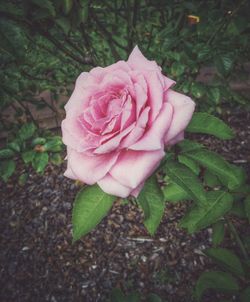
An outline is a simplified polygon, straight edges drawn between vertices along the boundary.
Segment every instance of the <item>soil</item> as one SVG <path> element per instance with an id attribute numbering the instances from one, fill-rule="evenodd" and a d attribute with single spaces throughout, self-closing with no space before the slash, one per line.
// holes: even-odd
<path id="1" fill-rule="evenodd" d="M 193 301 L 192 294 L 194 285 L 201 272 L 214 266 L 204 255 L 201 251 L 211 245 L 211 228 L 189 236 L 186 231 L 178 227 L 178 223 L 188 208 L 188 203 L 167 204 L 164 217 L 155 236 L 150 238 L 143 225 L 142 213 L 134 203 L 118 200 L 115 204 L 107 217 L 87 236 L 72 244 L 72 234 L 71 215 L 73 201 L 76 193 L 80 188 L 79 184 L 62 176 L 66 165 L 60 167 L 48 166 L 44 175 L 37 175 L 30 168 L 27 183 L 22 187 L 18 185 L 16 175 L 6 184 L 0 182 L 0 204 L 1 210 L 0 233 L 1 239 L 0 248 L 0 300 L 6 302 L 50 301 L 54 302 L 107 301 L 113 288 L 120 288 L 127 293 L 137 289 L 144 298 L 150 293 L 157 293 L 163 300 L 178 302 Z M 225 117 L 236 132 L 236 139 L 229 141 L 220 141 L 214 138 L 196 135 L 195 137 L 213 150 L 217 150 L 232 162 L 244 166 L 249 173 L 250 163 L 250 113 L 236 110 Z M 203 301 L 216 301 L 216 296 L 207 296 Z M 237 224 L 246 233 L 244 222 L 239 220 Z M 19 174 L 25 169 L 21 163 L 18 165 Z"/>

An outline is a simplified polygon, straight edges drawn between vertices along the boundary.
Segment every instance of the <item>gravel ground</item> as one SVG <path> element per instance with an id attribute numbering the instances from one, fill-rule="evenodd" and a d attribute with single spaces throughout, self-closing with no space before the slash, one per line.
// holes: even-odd
<path id="1" fill-rule="evenodd" d="M 188 204 L 168 204 L 163 220 L 156 234 L 152 239 L 146 232 L 142 223 L 142 213 L 133 203 L 123 203 L 118 200 L 109 214 L 96 229 L 84 238 L 72 244 L 72 231 L 71 218 L 72 204 L 76 193 L 79 189 L 79 185 L 62 176 L 66 166 L 56 167 L 49 166 L 43 176 L 35 174 L 30 169 L 28 181 L 24 187 L 17 186 L 17 180 L 14 176 L 8 184 L 0 183 L 0 206 L 1 210 L 0 233 L 0 300 L 4 302 L 49 301 L 53 302 L 106 301 L 113 287 L 120 287 L 126 292 L 137 289 L 145 296 L 152 291 L 168 301 L 179 302 L 191 301 L 193 286 L 199 275 L 204 269 L 210 267 L 211 263 L 202 255 L 201 251 L 210 245 L 211 233 L 209 229 L 191 236 L 177 226 L 186 209 Z M 196 136 L 213 150 L 218 150 L 228 159 L 244 166 L 249 170 L 250 154 L 250 113 L 235 112 L 227 118 L 237 134 L 235 140 L 223 142 L 203 136 Z M 24 169 L 20 163 L 19 168 L 20 172 Z"/>

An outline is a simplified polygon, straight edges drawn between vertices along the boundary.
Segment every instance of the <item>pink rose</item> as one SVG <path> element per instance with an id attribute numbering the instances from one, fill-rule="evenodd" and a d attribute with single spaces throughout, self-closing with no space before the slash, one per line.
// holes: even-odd
<path id="1" fill-rule="evenodd" d="M 192 116 L 196 104 L 188 97 L 169 89 L 175 82 L 161 73 L 161 68 L 153 61 L 147 60 L 136 46 L 129 57 L 128 62 L 120 61 L 105 68 L 97 67 L 88 72 L 81 73 L 76 82 L 75 88 L 71 97 L 65 107 L 66 117 L 62 123 L 63 141 L 67 148 L 67 156 L 68 166 L 64 176 L 79 180 L 90 185 L 97 183 L 104 191 L 110 194 L 122 197 L 130 195 L 137 196 L 142 188 L 145 181 L 155 170 L 164 156 L 164 146 L 171 145 L 183 139 L 184 131 Z"/>

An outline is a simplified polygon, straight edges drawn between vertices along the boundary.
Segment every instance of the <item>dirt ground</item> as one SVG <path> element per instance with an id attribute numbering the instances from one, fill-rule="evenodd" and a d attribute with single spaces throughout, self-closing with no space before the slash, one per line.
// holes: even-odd
<path id="1" fill-rule="evenodd" d="M 117 201 L 109 214 L 95 230 L 79 241 L 73 244 L 72 239 L 71 213 L 74 197 L 79 188 L 77 184 L 63 176 L 65 165 L 59 167 L 49 166 L 43 176 L 35 174 L 30 168 L 28 181 L 24 187 L 20 187 L 15 176 L 6 184 L 0 182 L 0 207 L 1 211 L 0 234 L 0 300 L 4 302 L 26 302 L 30 301 L 75 302 L 107 301 L 112 288 L 118 287 L 127 292 L 137 290 L 145 297 L 150 293 L 156 293 L 166 301 L 175 302 L 193 301 L 192 296 L 193 287 L 199 275 L 203 270 L 212 267 L 211 262 L 202 254 L 202 250 L 211 245 L 211 229 L 205 230 L 193 235 L 188 235 L 185 230 L 178 227 L 178 223 L 188 207 L 187 203 L 167 204 L 164 218 L 155 236 L 151 237 L 147 234 L 142 223 L 142 214 L 135 204 Z M 250 161 L 250 112 L 234 111 L 227 116 L 227 120 L 236 132 L 236 139 L 222 142 L 213 138 L 204 136 L 195 136 L 212 150 L 217 150 L 232 162 L 244 166 L 249 173 Z M 24 169 L 21 163 L 18 168 L 20 173 Z M 206 301 L 215 301 L 217 300 L 209 296 Z"/>

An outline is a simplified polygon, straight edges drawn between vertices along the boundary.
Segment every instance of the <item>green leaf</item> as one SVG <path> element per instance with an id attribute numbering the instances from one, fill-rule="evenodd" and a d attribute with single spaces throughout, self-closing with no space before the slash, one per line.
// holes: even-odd
<path id="1" fill-rule="evenodd" d="M 44 152 L 40 153 L 35 153 L 35 155 L 32 161 L 32 165 L 34 169 L 35 169 L 37 173 L 43 173 L 46 166 L 47 166 L 49 159 L 48 153 Z"/>
<path id="2" fill-rule="evenodd" d="M 195 98 L 200 98 L 205 94 L 206 90 L 203 84 L 202 84 L 198 82 L 193 82 L 191 85 L 191 92 Z"/>
<path id="3" fill-rule="evenodd" d="M 169 185 L 163 187 L 163 192 L 165 199 L 166 200 L 171 202 L 175 202 L 182 201 L 188 199 L 190 199 L 190 197 L 185 190 L 184 191 L 181 187 L 174 183 L 167 184 Z"/>
<path id="4" fill-rule="evenodd" d="M 194 175 L 199 175 L 200 169 L 199 165 L 196 162 L 189 158 L 184 155 L 178 155 L 178 158 L 179 162 L 185 165 L 191 170 L 196 174 Z"/>
<path id="5" fill-rule="evenodd" d="M 61 153 L 55 153 L 51 155 L 50 158 L 51 162 L 56 165 L 60 165 L 62 162 L 62 158 L 60 154 Z"/>
<path id="6" fill-rule="evenodd" d="M 18 179 L 18 183 L 20 186 L 24 186 L 25 185 L 28 178 L 28 173 L 24 173 L 20 175 Z"/>
<path id="7" fill-rule="evenodd" d="M 226 270 L 241 277 L 244 276 L 244 272 L 243 267 L 239 258 L 234 253 L 227 249 L 223 248 L 209 248 L 204 251 L 205 254 L 209 257 L 210 257 Z"/>
<path id="8" fill-rule="evenodd" d="M 204 183 L 206 186 L 214 188 L 215 187 L 221 186 L 221 183 L 217 176 L 212 173 L 208 170 L 206 170 L 204 174 Z"/>
<path id="9" fill-rule="evenodd" d="M 79 191 L 79 192 L 76 196 L 73 209 L 73 215 L 72 219 L 73 227 L 73 241 L 79 240 L 82 235 L 83 236 L 90 232 L 107 214 L 116 198 L 117 197 L 109 195 L 102 191 L 98 185 L 94 185 L 92 186 L 85 187 Z"/>
<path id="10" fill-rule="evenodd" d="M 56 20 L 57 25 L 61 28 L 66 35 L 68 35 L 71 29 L 71 24 L 69 19 L 65 17 L 60 17 L 60 18 Z"/>
<path id="11" fill-rule="evenodd" d="M 242 200 L 236 200 L 234 197 L 234 202 L 232 207 L 229 213 L 231 215 L 238 216 L 236 217 L 243 218 L 247 218 L 244 206 L 244 202 L 243 204 Z"/>
<path id="12" fill-rule="evenodd" d="M 58 152 L 62 150 L 62 141 L 60 137 L 56 137 L 49 139 L 43 146 L 45 151 L 56 152 Z"/>
<path id="13" fill-rule="evenodd" d="M 181 148 L 181 154 L 184 153 L 193 151 L 199 149 L 205 148 L 205 146 L 201 144 L 194 141 L 193 141 L 186 139 L 177 144 L 177 146 Z"/>
<path id="14" fill-rule="evenodd" d="M 250 224 L 250 195 L 246 197 L 244 201 L 244 204 L 245 212 L 249 222 Z"/>
<path id="15" fill-rule="evenodd" d="M 3 181 L 7 182 L 9 178 L 14 173 L 16 166 L 15 162 L 12 160 L 6 160 L 1 162 L 0 163 L 0 175 L 3 180 Z"/>
<path id="16" fill-rule="evenodd" d="M 12 3 L 8 3 L 4 1 L 5 2 L 0 3 L 0 12 L 5 13 L 7 13 L 11 15 L 16 16 L 22 17 L 24 13 L 23 8 L 17 6 L 17 5 Z"/>
<path id="17" fill-rule="evenodd" d="M 68 15 L 72 8 L 73 4 L 73 0 L 63 0 L 63 5 L 62 3 L 63 7 L 63 11 L 65 15 Z"/>
<path id="18" fill-rule="evenodd" d="M 191 121 L 186 129 L 186 131 L 193 133 L 201 133 L 213 135 L 221 139 L 232 139 L 234 136 L 234 134 L 230 127 L 227 126 L 222 120 L 218 119 L 218 118 L 206 113 L 194 113 Z"/>
<path id="19" fill-rule="evenodd" d="M 227 76 L 230 70 L 232 69 L 233 65 L 233 61 L 231 57 L 232 56 L 226 55 L 222 55 L 224 56 L 216 56 L 215 61 L 215 65 L 219 73 L 224 76 Z"/>
<path id="20" fill-rule="evenodd" d="M 144 214 L 144 224 L 150 235 L 153 235 L 156 231 L 161 221 L 162 217 L 164 213 L 165 206 L 163 193 L 162 192 L 157 181 L 157 180 L 156 176 L 151 176 L 146 182 L 141 192 L 138 197 L 138 201 L 143 210 Z"/>
<path id="21" fill-rule="evenodd" d="M 46 143 L 46 139 L 42 137 L 37 137 L 33 139 L 31 143 L 31 146 L 34 147 L 37 145 L 44 145 Z"/>
<path id="22" fill-rule="evenodd" d="M 207 272 L 203 272 L 201 276 L 199 278 L 196 284 L 195 291 L 195 296 L 198 301 L 200 301 L 202 296 L 206 290 L 211 289 L 213 289 L 220 292 L 231 292 L 238 291 L 239 287 L 236 279 L 234 278 L 229 274 L 224 272 L 218 271 L 211 271 Z"/>
<path id="23" fill-rule="evenodd" d="M 185 71 L 185 67 L 182 63 L 178 62 L 174 62 L 171 67 L 171 73 L 174 77 L 178 77 L 184 73 Z"/>
<path id="24" fill-rule="evenodd" d="M 111 293 L 111 302 L 126 302 L 126 298 L 124 294 L 123 293 L 120 288 L 114 288 Z"/>
<path id="25" fill-rule="evenodd" d="M 206 196 L 202 184 L 199 179 L 189 168 L 184 165 L 177 162 L 167 162 L 164 167 L 166 171 L 167 174 L 171 180 L 173 182 L 180 186 L 182 189 L 186 191 L 189 196 L 197 202 L 197 204 L 202 204 L 206 203 Z"/>
<path id="26" fill-rule="evenodd" d="M 55 17 L 56 13 L 55 8 L 52 2 L 53 1 L 47 0 L 30 0 L 40 8 L 42 9 L 46 9 L 49 12 L 51 16 Z"/>
<path id="27" fill-rule="evenodd" d="M 223 241 L 225 233 L 225 226 L 223 221 L 218 221 L 212 225 L 212 242 L 214 246 L 216 246 L 220 244 Z"/>
<path id="28" fill-rule="evenodd" d="M 243 292 L 241 293 L 240 298 L 240 302 L 249 302 L 250 300 L 250 286 L 246 287 L 248 288 L 245 288 Z"/>
<path id="29" fill-rule="evenodd" d="M 89 0 L 80 0 L 80 4 L 77 13 L 78 11 L 78 17 L 79 23 L 84 23 L 86 22 L 88 18 L 89 8 L 88 9 Z"/>
<path id="30" fill-rule="evenodd" d="M 233 201 L 232 195 L 227 192 L 223 191 L 212 191 L 207 193 L 207 201 L 206 205 L 198 206 L 194 206 L 184 217 L 181 222 L 181 227 L 188 229 L 188 233 L 193 233 L 214 223 L 222 217 L 231 209 Z"/>
<path id="31" fill-rule="evenodd" d="M 244 183 L 246 177 L 244 171 L 239 167 L 229 164 L 224 158 L 217 154 L 211 151 L 206 150 L 196 150 L 192 152 L 184 154 L 197 162 L 202 166 L 206 168 L 217 176 L 222 183 L 230 189 L 235 189 Z"/>
<path id="32" fill-rule="evenodd" d="M 15 141 L 13 141 L 7 144 L 7 147 L 11 149 L 16 152 L 20 152 L 21 150 L 20 145 L 16 139 Z"/>
<path id="33" fill-rule="evenodd" d="M 1 161 L 3 159 L 7 159 L 12 158 L 15 154 L 13 151 L 13 150 L 6 148 L 5 149 L 1 149 L 0 152 L 0 157 Z"/>
<path id="34" fill-rule="evenodd" d="M 210 100 L 214 103 L 218 105 L 220 101 L 221 97 L 220 90 L 218 87 L 210 87 L 210 89 L 208 91 L 208 95 Z"/>
<path id="35" fill-rule="evenodd" d="M 147 297 L 147 301 L 150 302 L 162 302 L 162 299 L 157 295 L 153 293 L 149 294 L 149 296 Z"/>
<path id="36" fill-rule="evenodd" d="M 133 292 L 131 293 L 126 296 L 126 300 L 124 301 L 129 302 L 140 302 L 140 296 L 138 292 Z"/>
<path id="37" fill-rule="evenodd" d="M 27 123 L 23 125 L 18 132 L 18 137 L 23 141 L 24 141 L 32 137 L 34 134 L 36 130 L 36 125 L 35 127 L 34 123 Z"/>
<path id="38" fill-rule="evenodd" d="M 33 159 L 36 153 L 35 151 L 31 150 L 24 152 L 21 154 L 21 156 L 25 164 L 27 164 L 31 162 L 32 162 Z"/>

